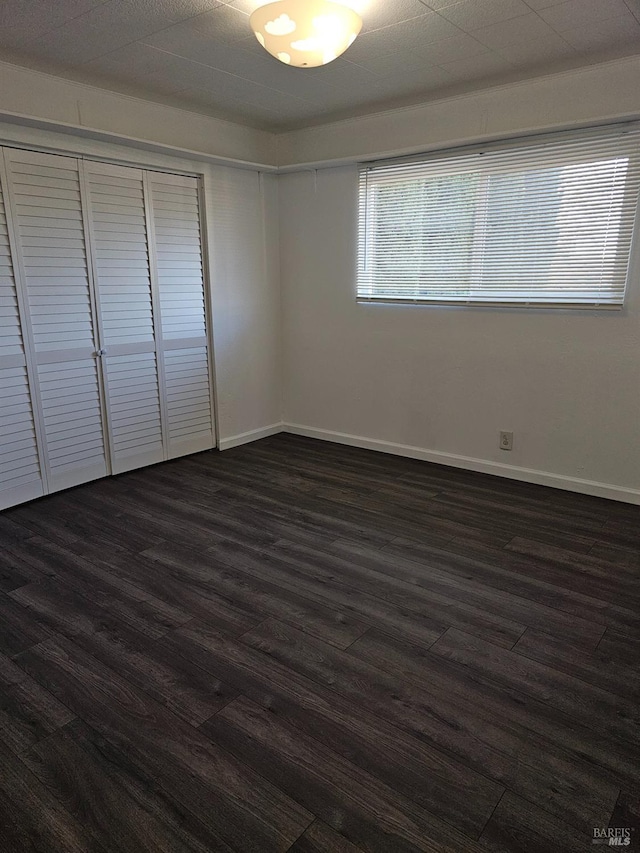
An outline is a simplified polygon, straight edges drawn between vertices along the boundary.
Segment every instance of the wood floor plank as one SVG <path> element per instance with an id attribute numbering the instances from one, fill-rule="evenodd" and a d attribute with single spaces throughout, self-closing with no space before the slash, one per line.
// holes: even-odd
<path id="1" fill-rule="evenodd" d="M 13 754 L 0 743 L 0 849 L 5 853 L 24 853 L 30 851 L 53 853 L 105 853 L 105 849 L 99 841 L 86 832 L 85 828 L 65 810 L 19 758 Z"/>
<path id="2" fill-rule="evenodd" d="M 438 504 L 440 509 L 450 507 L 454 513 L 462 508 L 469 512 L 484 514 L 493 518 L 498 517 L 504 526 L 521 534 L 525 531 L 538 541 L 560 546 L 579 553 L 587 553 L 594 544 L 603 521 L 592 513 L 569 514 L 565 512 L 560 518 L 556 508 L 548 504 L 544 506 L 533 505 L 531 501 L 523 502 L 514 501 L 509 495 L 500 496 L 494 491 L 492 495 L 484 497 L 469 494 L 465 491 L 452 492 L 448 490 L 438 494 L 434 503 Z"/>
<path id="3" fill-rule="evenodd" d="M 67 528 L 67 519 L 60 516 L 65 493 L 57 493 L 48 496 L 43 500 L 39 500 L 8 509 L 3 513 L 3 517 L 31 532 L 31 536 L 37 535 L 48 537 L 57 542 L 73 541 L 82 538 Z"/>
<path id="4" fill-rule="evenodd" d="M 593 838 L 586 832 L 579 832 L 518 797 L 507 792 L 498 806 L 481 837 L 481 842 L 485 848 L 493 853 L 550 853 L 555 850 L 561 850 L 565 853 L 582 853 L 590 847 Z"/>
<path id="5" fill-rule="evenodd" d="M 126 529 L 146 531 L 146 541 L 135 538 L 131 542 L 123 538 L 120 544 L 126 544 L 129 551 L 137 552 L 161 543 L 165 540 L 203 548 L 214 543 L 219 535 L 238 533 L 239 524 L 233 525 L 225 521 L 216 510 L 216 506 L 198 504 L 193 499 L 194 491 L 190 480 L 181 491 L 180 497 L 158 494 L 137 488 L 130 489 L 114 498 L 108 495 L 91 495 L 90 508 L 97 513 L 107 512 L 116 514 Z M 273 539 L 264 529 L 256 529 L 255 536 L 258 545 Z M 213 501 L 218 487 L 213 483 L 209 499 Z M 246 536 L 250 541 L 252 532 L 247 525 Z"/>
<path id="6" fill-rule="evenodd" d="M 249 464 L 267 477 L 279 475 L 287 478 L 283 485 L 296 485 L 304 491 L 319 486 L 338 488 L 357 488 L 364 494 L 369 494 L 380 489 L 380 476 L 383 471 L 387 477 L 396 475 L 390 467 L 386 467 L 387 460 L 381 465 L 379 460 L 361 457 L 357 459 L 350 453 L 343 454 L 338 464 L 326 464 L 326 458 L 322 449 L 315 450 L 312 444 L 306 442 L 298 447 L 291 441 L 286 441 L 286 453 L 282 454 L 282 445 L 277 442 L 258 444 L 254 442 L 248 453 L 236 453 L 231 460 L 234 466 L 244 468 Z"/>
<path id="7" fill-rule="evenodd" d="M 371 518 L 356 512 L 332 512 L 329 504 L 318 500 L 308 499 L 302 504 L 298 499 L 292 505 L 290 492 L 263 488 L 258 492 L 253 488 L 249 477 L 240 487 L 234 484 L 226 486 L 216 494 L 226 512 L 241 513 L 241 517 L 246 518 L 249 512 L 253 519 L 267 525 L 271 522 L 278 524 L 293 524 L 307 535 L 333 536 L 343 538 L 382 544 L 391 540 L 392 533 L 380 531 Z"/>
<path id="8" fill-rule="evenodd" d="M 0 741 L 18 754 L 25 752 L 29 747 L 46 737 L 74 719 L 75 715 L 52 695 L 28 676 L 17 683 L 3 687 L 0 696 Z"/>
<path id="9" fill-rule="evenodd" d="M 9 657 L 16 655 L 50 636 L 50 632 L 36 621 L 29 613 L 22 608 L 8 595 L 0 593 L 0 652 Z"/>
<path id="10" fill-rule="evenodd" d="M 611 578 L 611 561 L 593 554 L 579 555 L 558 545 L 552 545 L 524 536 L 517 536 L 506 546 L 506 550 L 553 563 L 559 572 L 581 571 L 594 577 Z M 634 589 L 638 585 L 637 566 L 627 561 L 617 562 L 618 570 L 615 577 L 617 582 Z M 605 542 L 602 538 L 594 544 L 594 549 Z M 599 536 L 606 536 L 606 531 L 599 532 Z"/>
<path id="11" fill-rule="evenodd" d="M 26 675 L 22 669 L 15 664 L 13 660 L 0 652 L 0 684 L 3 688 L 6 686 L 17 683 L 24 679 Z"/>
<path id="12" fill-rule="evenodd" d="M 186 488 L 191 502 L 191 497 L 199 494 L 211 497 L 225 484 L 218 481 L 213 480 L 207 467 L 201 471 L 197 466 L 197 461 L 200 457 L 210 459 L 210 453 L 206 451 L 192 456 L 184 457 L 159 465 L 154 466 L 150 469 L 139 469 L 122 476 L 118 479 L 121 494 L 125 493 L 134 497 L 140 488 L 148 495 L 150 483 L 154 494 L 161 494 L 171 497 L 182 494 Z"/>
<path id="13" fill-rule="evenodd" d="M 616 603 L 622 599 L 636 606 L 640 603 L 640 580 L 633 568 L 618 564 L 615 576 L 611 572 L 611 565 L 605 561 L 588 555 L 577 555 L 570 551 L 523 537 L 516 537 L 506 546 L 507 550 L 527 557 L 531 564 L 544 565 L 548 566 L 558 578 L 558 584 L 579 587 L 580 583 L 589 583 L 606 600 Z"/>
<path id="14" fill-rule="evenodd" d="M 160 521 L 167 540 L 173 544 L 183 544 L 189 547 L 200 545 L 207 547 L 215 544 L 220 537 L 227 538 L 257 547 L 265 546 L 277 540 L 278 535 L 252 518 L 225 513 L 223 508 L 211 500 L 211 494 L 203 499 L 201 493 L 194 491 L 190 480 L 185 489 L 181 490 L 179 496 L 170 496 L 153 494 L 148 495 L 147 490 L 137 489 L 129 493 L 124 502 L 134 518 L 141 516 L 146 519 L 151 516 Z M 120 506 L 123 501 L 119 499 Z"/>
<path id="15" fill-rule="evenodd" d="M 640 558 L 638 553 L 638 549 L 631 548 L 627 548 L 610 544 L 604 541 L 596 541 L 589 552 L 590 556 L 611 564 L 624 566 L 633 569 L 637 569 Z"/>
<path id="16" fill-rule="evenodd" d="M 316 819 L 290 849 L 289 853 L 362 853 L 362 848 L 357 847 L 334 830 L 321 821 Z"/>
<path id="17" fill-rule="evenodd" d="M 629 750 L 635 750 L 640 758 L 640 716 L 637 705 L 598 687 L 594 687 L 580 679 L 521 655 L 514 651 L 508 651 L 452 627 L 430 648 L 431 654 L 437 654 L 470 668 L 478 669 L 494 682 L 507 687 L 516 687 L 523 693 L 545 702 L 561 711 L 581 724 L 626 743 Z"/>
<path id="18" fill-rule="evenodd" d="M 640 662 L 640 636 L 634 637 L 619 633 L 614 630 L 607 628 L 598 645 L 597 649 L 602 656 L 605 663 L 611 661 L 629 665 L 636 668 L 639 660 Z"/>
<path id="19" fill-rule="evenodd" d="M 33 535 L 33 531 L 12 519 L 8 511 L 0 515 L 0 548 L 8 544 L 13 544 L 23 542 L 27 540 Z"/>
<path id="20" fill-rule="evenodd" d="M 231 542 L 222 541 L 210 552 L 224 564 L 259 577 L 267 576 L 274 579 L 281 587 L 298 593 L 324 607 L 334 607 L 345 613 L 360 615 L 365 621 L 383 623 L 389 631 L 409 634 L 427 643 L 432 642 L 443 633 L 447 620 L 439 616 L 426 605 L 412 602 L 409 593 L 401 597 L 402 603 L 397 600 L 388 600 L 382 595 L 372 595 L 366 590 L 360 591 L 356 598 L 352 584 L 345 583 L 339 575 L 317 567 L 310 567 L 291 559 L 284 559 L 265 551 L 258 552 Z"/>
<path id="21" fill-rule="evenodd" d="M 458 696 L 429 688 L 404 679 L 398 672 L 392 674 L 343 652 L 324 646 L 289 627 L 270 621 L 244 636 L 245 641 L 299 672 L 322 683 L 353 702 L 363 705 L 406 731 L 455 756 L 499 783 L 559 814 L 579 826 L 592 821 L 595 815 L 609 814 L 616 794 L 616 788 L 554 750 L 542 750 L 531 732 L 495 715 L 495 709 L 463 704 Z"/>
<path id="22" fill-rule="evenodd" d="M 207 451 L 76 487 L 0 513 L 0 853 L 152 853 L 397 853 L 416 850 L 499 853 L 570 851 L 591 847 L 593 827 L 629 828 L 640 839 L 640 507 L 283 433 L 224 452 Z"/>
<path id="23" fill-rule="evenodd" d="M 485 527 L 480 527 L 478 515 L 470 512 L 461 512 L 458 517 L 445 516 L 436 499 L 437 491 L 413 490 L 397 485 L 380 488 L 379 478 L 369 477 L 363 489 L 361 476 L 354 476 L 341 470 L 340 476 L 321 474 L 321 468 L 311 466 L 303 459 L 297 459 L 295 470 L 297 477 L 294 487 L 309 499 L 315 499 L 333 507 L 333 512 L 340 512 L 341 508 L 370 513 L 382 530 L 397 530 L 398 526 L 407 535 L 438 537 L 458 535 L 466 535 L 500 546 L 506 544 L 516 534 L 516 527 L 508 527 L 494 521 L 490 526 L 484 518 Z M 235 464 L 235 469 L 246 482 L 255 481 L 255 468 L 249 460 Z M 268 483 L 278 483 L 284 487 L 287 483 L 282 474 L 283 465 L 275 463 L 268 470 Z M 409 520 L 419 513 L 423 516 L 419 527 Z M 307 475 L 304 479 L 299 476 L 301 469 Z M 292 472 L 287 479 L 292 480 L 295 476 Z"/>
<path id="24" fill-rule="evenodd" d="M 48 573 L 49 578 L 59 578 L 76 592 L 89 600 L 106 607 L 136 629 L 156 637 L 177 626 L 190 620 L 192 615 L 169 602 L 163 601 L 130 582 L 108 571 L 100 565 L 65 548 L 39 537 L 29 541 L 29 550 L 27 558 L 34 567 Z M 10 597 L 15 598 L 17 591 L 13 591 Z"/>
<path id="25" fill-rule="evenodd" d="M 9 592 L 35 580 L 41 576 L 39 572 L 31 567 L 22 559 L 14 554 L 10 554 L 4 547 L 0 564 L 0 592 Z"/>
<path id="26" fill-rule="evenodd" d="M 267 577 L 285 589 L 300 594 L 323 607 L 333 607 L 344 613 L 361 617 L 368 622 L 376 621 L 385 625 L 387 630 L 413 636 L 426 643 L 434 642 L 443 632 L 447 623 L 439 614 L 430 613 L 427 607 L 405 607 L 394 601 L 387 601 L 381 596 L 374 596 L 364 591 L 354 596 L 353 587 L 343 582 L 340 578 L 320 570 L 307 572 L 302 565 L 299 572 L 295 562 L 283 560 L 270 553 L 243 547 L 237 543 L 222 541 L 208 552 L 223 564 L 260 578 Z M 405 600 L 410 600 L 408 593 Z M 153 550 L 146 553 L 157 553 Z"/>
<path id="27" fill-rule="evenodd" d="M 164 531 L 151 521 L 146 524 L 139 519 L 135 525 L 130 524 L 125 513 L 111 503 L 109 512 L 104 511 L 102 502 L 91 492 L 87 493 L 75 489 L 65 493 L 60 515 L 67 520 L 68 527 L 81 538 L 91 538 L 98 530 L 103 538 L 133 551 L 138 551 L 164 540 Z"/>
<path id="28" fill-rule="evenodd" d="M 637 760 L 630 754 L 627 744 L 599 735 L 575 722 L 572 716 L 565 715 L 543 701 L 531 697 L 516 688 L 497 684 L 477 669 L 462 665 L 405 641 L 372 629 L 349 648 L 349 653 L 394 676 L 401 671 L 406 678 L 469 709 L 479 731 L 483 731 L 488 719 L 490 728 L 497 720 L 507 729 L 509 742 L 512 734 L 522 737 L 552 764 L 556 762 L 558 777 L 569 768 L 569 777 L 576 775 L 582 794 L 583 805 L 579 813 L 585 823 L 591 818 L 601 820 L 613 801 L 618 786 L 637 786 Z M 553 812 L 558 812 L 553 802 L 539 801 L 543 806 Z M 559 792 L 552 786 L 547 793 L 554 795 Z"/>
<path id="29" fill-rule="evenodd" d="M 79 494 L 86 498 L 88 494 L 81 488 L 51 495 L 46 498 L 46 512 L 42 511 L 39 503 L 27 504 L 10 510 L 10 517 L 32 530 L 34 534 L 63 545 L 67 542 L 81 541 L 99 535 L 105 541 L 113 543 L 116 547 L 126 541 L 142 548 L 161 540 L 137 534 L 134 528 L 127 537 L 125 527 L 113 518 L 105 518 L 101 519 L 80 504 L 75 503 Z"/>
<path id="30" fill-rule="evenodd" d="M 71 638 L 77 635 L 88 634 L 100 628 L 102 624 L 114 620 L 110 610 L 80 594 L 74 587 L 67 584 L 57 577 L 45 581 L 29 584 L 13 592 L 11 596 L 17 607 L 21 609 L 31 618 L 46 629 L 45 636 L 50 636 L 57 631 Z"/>
<path id="31" fill-rule="evenodd" d="M 161 786 L 169 797 L 204 823 L 217 840 L 214 848 L 242 851 L 285 851 L 310 823 L 314 817 L 284 794 L 215 745 L 200 732 L 140 692 L 135 687 L 72 643 L 60 637 L 40 644 L 21 655 L 19 664 L 87 723 L 128 756 L 131 766 Z"/>
<path id="32" fill-rule="evenodd" d="M 164 559 L 162 570 L 157 561 L 149 559 L 145 553 L 121 552 L 112 553 L 89 550 L 87 554 L 92 564 L 102 567 L 113 580 L 135 585 L 143 596 L 177 608 L 183 615 L 213 621 L 221 630 L 233 635 L 242 633 L 266 617 L 267 613 L 259 611 L 254 600 L 244 600 L 242 596 L 219 594 L 214 579 L 214 564 L 211 558 L 202 558 L 200 551 L 180 545 L 162 543 L 158 552 L 164 555 L 174 551 L 180 555 L 180 559 L 170 563 L 168 559 Z M 78 549 L 75 544 L 67 547 L 75 553 Z M 204 564 L 204 569 L 198 573 L 196 565 Z"/>
<path id="33" fill-rule="evenodd" d="M 208 626 L 192 623 L 161 639 L 161 645 L 169 645 L 179 654 L 236 687 L 272 714 L 305 732 L 425 808 L 438 814 L 449 824 L 477 837 L 503 792 L 502 786 L 467 767 L 452 756 L 412 736 L 374 714 L 366 704 L 350 702 L 334 690 L 328 689 L 243 643 L 229 640 Z"/>
<path id="34" fill-rule="evenodd" d="M 170 585 L 187 590 L 194 586 L 201 601 L 191 606 L 191 611 L 196 616 L 218 626 L 217 620 L 212 620 L 211 615 L 202 612 L 203 586 L 207 593 L 211 590 L 260 614 L 260 621 L 270 616 L 290 623 L 339 647 L 346 647 L 366 630 L 369 623 L 357 618 L 345 609 L 339 610 L 316 601 L 310 601 L 289 588 L 285 588 L 257 575 L 235 569 L 217 560 L 218 550 L 213 549 L 203 556 L 192 549 L 166 543 L 143 553 L 152 559 L 146 564 L 147 576 L 152 573 L 157 576 L 159 562 L 164 568 L 161 577 L 161 584 L 169 577 Z M 125 567 L 127 571 L 136 570 L 141 564 L 138 558 L 127 562 Z"/>
<path id="35" fill-rule="evenodd" d="M 622 834 L 629 834 L 631 841 L 630 846 L 632 851 L 635 844 L 636 848 L 640 842 L 640 796 L 636 793 L 631 793 L 627 791 L 621 791 L 613 811 L 609 824 L 610 827 L 627 830 L 627 832 Z"/>
<path id="36" fill-rule="evenodd" d="M 400 796 L 371 776 L 305 735 L 280 723 L 271 715 L 250 700 L 240 696 L 202 727 L 218 742 L 283 789 L 309 810 L 357 845 L 385 853 L 409 853 L 413 851 L 428 851 L 432 853 L 470 853 L 481 850 L 472 840 Z"/>
<path id="37" fill-rule="evenodd" d="M 598 639 L 597 624 L 601 626 L 600 633 L 609 623 L 631 633 L 640 633 L 640 614 L 637 609 L 629 607 L 627 599 L 617 591 L 615 569 L 595 581 L 592 577 L 584 575 L 567 580 L 566 575 L 549 562 L 524 557 L 514 553 L 456 539 L 440 547 L 432 547 L 406 540 L 398 539 L 383 547 L 383 551 L 440 568 L 483 583 L 490 589 L 497 589 L 539 602 L 596 623 L 592 635 L 595 645 Z M 615 601 L 609 601 L 599 596 L 602 589 L 615 596 Z"/>
<path id="38" fill-rule="evenodd" d="M 579 644 L 571 643 L 568 638 L 551 635 L 534 628 L 528 628 L 513 648 L 513 652 L 523 655 L 553 668 L 636 703 L 640 702 L 640 669 L 636 666 L 623 664 L 611 660 L 599 645 L 590 655 L 585 655 L 585 649 Z"/>
<path id="39" fill-rule="evenodd" d="M 167 801 L 157 801 L 136 776 L 119 767 L 109 746 L 79 720 L 34 746 L 23 759 L 30 769 L 90 835 L 111 853 L 207 853 L 211 850 L 204 829 L 194 820 L 190 827 L 183 815 L 177 816 Z"/>
<path id="40" fill-rule="evenodd" d="M 513 623 L 539 626 L 563 635 L 573 637 L 583 643 L 596 645 L 603 632 L 603 628 L 584 618 L 574 617 L 545 603 L 533 601 L 531 597 L 523 597 L 530 590 L 522 588 L 518 590 L 519 594 L 491 588 L 479 582 L 483 569 L 475 562 L 469 565 L 463 561 L 460 566 L 462 574 L 447 570 L 450 562 L 427 557 L 422 560 L 410 560 L 387 551 L 338 540 L 323 546 L 324 550 L 379 573 L 400 579 L 409 584 L 424 588 L 480 609 L 486 613 L 509 618 Z M 553 604 L 557 605 L 557 590 L 547 597 Z"/>
<path id="41" fill-rule="evenodd" d="M 443 511 L 411 512 L 409 507 L 404 511 L 400 510 L 394 516 L 393 507 L 378 499 L 372 508 L 365 506 L 361 509 L 357 502 L 347 503 L 337 500 L 339 496 L 334 489 L 333 493 L 320 492 L 318 496 L 311 494 L 298 499 L 302 505 L 329 517 L 342 516 L 367 529 L 381 531 L 387 539 L 394 535 L 430 542 L 433 535 L 473 536 L 482 534 L 482 538 L 496 545 L 503 545 L 512 539 L 515 530 L 507 530 L 486 520 L 484 529 L 478 526 L 479 518 L 472 514 L 460 514 L 458 519 Z M 420 522 L 413 521 L 419 514 Z"/>
<path id="42" fill-rule="evenodd" d="M 494 475 L 481 473 L 440 465 L 412 466 L 398 478 L 398 482 L 414 484 L 439 489 L 440 493 L 453 495 L 462 498 L 478 499 L 482 504 L 507 502 L 512 506 L 528 508 L 545 512 L 556 511 L 556 529 L 562 530 L 575 519 L 587 522 L 593 531 L 601 530 L 611 513 L 613 502 L 590 496 L 564 492 L 560 490 L 536 485 L 517 480 L 498 478 Z"/>
<path id="43" fill-rule="evenodd" d="M 144 633 L 138 632 L 110 613 L 109 609 L 87 601 L 57 580 L 40 584 L 32 584 L 15 592 L 16 600 L 61 634 L 75 641 L 78 646 L 137 685 L 149 695 L 192 724 L 197 725 L 209 717 L 236 695 L 223 683 L 189 662 L 175 657 L 167 647 L 158 644 Z"/>
<path id="44" fill-rule="evenodd" d="M 629 519 L 620 520 L 611 518 L 607 521 L 599 538 L 605 543 L 616 547 L 636 549 L 640 549 L 640 533 L 636 524 L 629 523 Z"/>
<path id="45" fill-rule="evenodd" d="M 407 611 L 413 611 L 422 616 L 445 611 L 448 625 L 460 624 L 484 637 L 510 648 L 522 634 L 526 627 L 525 623 L 491 612 L 489 608 L 478 606 L 465 600 L 463 596 L 453 596 L 441 586 L 438 590 L 434 584 L 413 575 L 408 579 L 399 577 L 399 572 L 381 572 L 371 562 L 356 562 L 334 553 L 283 540 L 268 548 L 266 552 L 294 565 L 296 570 L 332 581 L 338 577 L 341 583 L 349 586 L 360 593 L 365 592 L 395 604 Z"/>
<path id="46" fill-rule="evenodd" d="M 119 800 L 121 791 L 127 807 L 135 813 L 141 810 L 165 826 L 178 842 L 177 849 L 182 845 L 202 853 L 231 853 L 231 848 L 211 827 L 212 822 L 208 811 L 203 812 L 201 819 L 191 810 L 182 806 L 179 798 L 172 798 L 169 792 L 162 787 L 159 776 L 131 757 L 130 750 L 121 747 L 108 740 L 93 728 L 81 720 L 77 720 L 65 727 L 64 732 L 89 756 L 83 760 L 95 768 L 98 795 L 101 789 L 101 775 L 105 778 L 106 791 L 112 791 Z M 46 758 L 46 753 L 43 749 L 35 758 L 40 766 L 39 775 L 48 775 L 48 783 L 62 794 L 60 787 L 61 783 L 54 770 L 55 765 Z M 183 782 L 190 791 L 193 787 L 193 782 L 187 779 Z M 105 824 L 105 833 L 110 841 L 112 836 Z M 88 795 L 81 791 L 78 796 L 81 800 Z M 137 831 L 134 825 L 130 831 Z M 137 847 L 130 852 L 137 853 Z M 72 779 L 74 790 L 76 786 Z"/>

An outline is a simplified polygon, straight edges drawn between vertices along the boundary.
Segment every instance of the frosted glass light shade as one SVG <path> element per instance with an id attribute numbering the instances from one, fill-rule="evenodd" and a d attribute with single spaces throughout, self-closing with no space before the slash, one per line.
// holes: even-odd
<path id="1" fill-rule="evenodd" d="M 354 10 L 332 0 L 277 0 L 257 8 L 250 16 L 250 24 L 260 44 L 271 54 L 285 64 L 301 67 L 316 67 L 326 64 L 341 55 L 353 42 L 359 33 L 362 25 L 362 19 Z"/>

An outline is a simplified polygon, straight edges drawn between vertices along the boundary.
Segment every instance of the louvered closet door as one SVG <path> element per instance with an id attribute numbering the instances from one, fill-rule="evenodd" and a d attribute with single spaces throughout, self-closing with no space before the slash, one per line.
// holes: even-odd
<path id="1" fill-rule="evenodd" d="M 161 461 L 164 457 L 164 446 L 151 272 L 149 258 L 143 172 L 133 168 L 86 162 L 85 172 L 88 189 L 90 233 L 104 354 L 102 358 L 105 379 L 112 468 L 117 473 Z"/>
<path id="2" fill-rule="evenodd" d="M 36 442 L 36 430 L 27 363 L 28 352 L 24 342 L 19 297 L 7 219 L 4 188 L 6 182 L 4 165 L 0 151 L 0 509 L 41 496 L 44 492 L 43 472 Z"/>
<path id="3" fill-rule="evenodd" d="M 211 448 L 215 443 L 208 343 L 206 331 L 206 315 L 199 207 L 198 181 L 194 178 L 149 172 L 148 179 L 157 273 L 162 341 L 162 353 L 166 400 L 166 432 L 169 458 Z"/>
<path id="4" fill-rule="evenodd" d="M 97 342 L 93 319 L 92 292 L 87 261 L 78 164 L 74 158 L 5 149 L 9 179 L 9 187 L 32 332 L 33 353 L 39 381 L 49 492 L 107 475 L 108 471 L 102 421 L 102 397 L 95 355 Z"/>

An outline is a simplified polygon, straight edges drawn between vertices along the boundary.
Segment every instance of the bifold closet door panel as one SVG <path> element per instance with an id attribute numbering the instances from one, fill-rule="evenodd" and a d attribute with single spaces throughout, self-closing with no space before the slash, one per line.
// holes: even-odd
<path id="1" fill-rule="evenodd" d="M 148 245 L 147 218 L 144 191 L 144 173 L 138 169 L 87 162 L 84 167 L 88 191 L 88 211 L 99 317 L 104 354 L 102 358 L 106 387 L 106 403 L 113 473 L 117 473 L 161 461 L 164 457 L 164 438 L 161 411 L 162 404 L 157 351 L 157 319 L 154 315 L 154 299 Z"/>
<path id="2" fill-rule="evenodd" d="M 148 171 L 149 194 L 152 212 L 153 245 L 156 260 L 162 341 L 163 370 L 166 394 L 166 428 L 169 458 L 212 448 L 215 440 L 203 270 L 198 180 L 193 178 Z"/>
<path id="3" fill-rule="evenodd" d="M 4 171 L 0 162 L 0 509 L 41 496 L 44 492 L 43 472 L 36 441 L 36 430 L 27 365 L 27 355 L 24 342 L 18 291 L 5 204 Z"/>
<path id="4" fill-rule="evenodd" d="M 94 479 L 215 446 L 211 371 L 203 265 L 198 181 L 193 178 L 81 160 L 74 157 L 0 148 L 0 508 Z"/>
<path id="5" fill-rule="evenodd" d="M 94 324 L 93 296 L 87 259 L 78 162 L 74 158 L 9 149 L 5 149 L 9 181 L 9 191 L 17 245 L 26 292 L 33 353 L 38 379 L 44 448 L 48 473 L 48 491 L 54 491 L 107 475 L 108 471 L 102 412 L 101 380 L 96 361 L 97 336 Z"/>

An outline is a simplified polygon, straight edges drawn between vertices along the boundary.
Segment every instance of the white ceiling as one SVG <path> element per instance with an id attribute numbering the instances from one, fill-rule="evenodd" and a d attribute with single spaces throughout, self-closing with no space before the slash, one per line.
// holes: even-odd
<path id="1" fill-rule="evenodd" d="M 250 12 L 263 0 L 0 0 L 0 59 L 81 82 L 269 130 L 282 131 L 437 98 L 497 84 L 640 53 L 640 0 L 349 0 L 349 5 L 360 6 L 364 21 L 362 33 L 345 55 L 322 69 L 301 69 L 284 66 L 261 49 L 247 23 Z"/>

